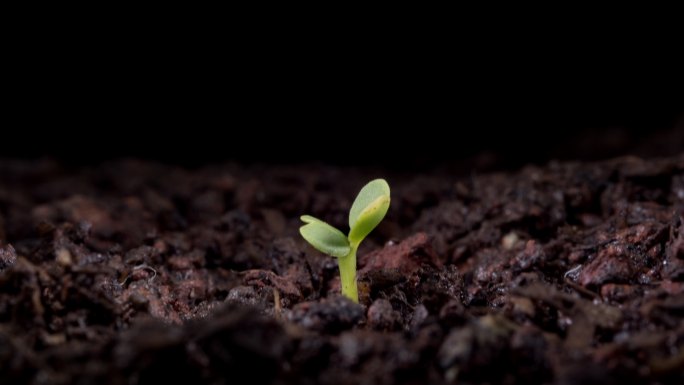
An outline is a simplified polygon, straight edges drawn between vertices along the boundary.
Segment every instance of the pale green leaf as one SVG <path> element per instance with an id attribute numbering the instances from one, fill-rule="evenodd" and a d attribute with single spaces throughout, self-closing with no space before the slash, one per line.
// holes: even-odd
<path id="1" fill-rule="evenodd" d="M 300 218 L 306 224 L 300 228 L 300 232 L 304 239 L 310 243 L 316 249 L 326 254 L 336 257 L 343 257 L 348 255 L 351 249 L 347 238 L 342 232 L 330 225 L 312 216 L 305 215 Z"/>
<path id="2" fill-rule="evenodd" d="M 353 228 L 359 216 L 364 209 L 373 202 L 382 196 L 387 196 L 389 199 L 390 193 L 390 189 L 388 183 L 383 179 L 375 179 L 364 186 L 360 191 L 351 207 L 349 217 L 349 227 Z"/>
<path id="3" fill-rule="evenodd" d="M 349 223 L 350 227 L 349 240 L 352 244 L 358 245 L 382 220 L 387 213 L 390 203 L 390 187 L 384 179 L 377 179 L 370 182 L 362 188 L 352 206 L 349 217 Z"/>

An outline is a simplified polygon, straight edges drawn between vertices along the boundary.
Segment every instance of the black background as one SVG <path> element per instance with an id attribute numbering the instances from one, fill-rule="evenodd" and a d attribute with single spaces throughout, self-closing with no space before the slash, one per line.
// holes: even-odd
<path id="1" fill-rule="evenodd" d="M 521 49 L 516 44 L 422 45 L 365 46 L 339 52 L 322 42 L 294 46 L 286 41 L 273 41 L 269 44 L 221 45 L 161 45 L 145 43 L 121 47 L 83 50 L 46 43 L 30 55 L 16 59 L 7 79 L 9 99 L 3 137 L 3 157 L 56 157 L 70 164 L 91 164 L 123 156 L 134 156 L 191 166 L 222 161 L 281 163 L 321 162 L 354 166 L 377 165 L 401 168 L 426 168 L 455 165 L 485 169 L 515 168 L 529 162 L 543 163 L 553 159 L 594 160 L 629 154 L 644 156 L 669 155 L 684 151 L 682 95 L 677 65 L 655 51 L 636 60 L 630 55 L 559 50 L 551 52 L 543 46 Z"/>

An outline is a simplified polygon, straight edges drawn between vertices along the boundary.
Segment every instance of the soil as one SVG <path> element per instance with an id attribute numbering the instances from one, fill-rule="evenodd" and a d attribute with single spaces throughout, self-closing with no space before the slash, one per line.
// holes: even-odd
<path id="1" fill-rule="evenodd" d="M 552 163 L 544 167 L 528 167 L 514 173 L 462 177 L 445 174 L 403 175 L 319 166 L 293 167 L 220 165 L 189 169 L 133 160 L 116 161 L 89 168 L 69 169 L 51 161 L 0 161 L 0 384 L 137 384 L 150 383 L 271 384 L 581 384 L 684 384 L 684 157 L 653 160 L 624 158 L 598 163 Z M 392 204 L 387 218 L 362 245 L 359 254 L 360 305 L 340 297 L 336 261 L 311 249 L 298 235 L 299 215 L 309 213 L 343 229 L 352 200 L 363 183 L 375 177 L 386 176 L 392 187 Z"/>

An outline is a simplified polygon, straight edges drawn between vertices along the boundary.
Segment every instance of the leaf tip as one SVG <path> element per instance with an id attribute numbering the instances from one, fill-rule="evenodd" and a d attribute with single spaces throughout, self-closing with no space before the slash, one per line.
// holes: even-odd
<path id="1" fill-rule="evenodd" d="M 300 220 L 305 223 L 311 223 L 315 221 L 315 218 L 309 215 L 302 215 L 301 217 L 300 215 Z"/>

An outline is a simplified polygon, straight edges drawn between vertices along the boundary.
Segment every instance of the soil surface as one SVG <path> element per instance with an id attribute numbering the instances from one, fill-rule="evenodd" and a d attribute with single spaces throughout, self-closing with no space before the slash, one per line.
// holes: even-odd
<path id="1" fill-rule="evenodd" d="M 680 384 L 684 382 L 684 155 L 660 160 L 625 158 L 599 163 L 552 163 L 545 167 L 529 167 L 515 173 L 461 177 L 449 175 L 395 175 L 374 171 L 322 167 L 209 166 L 191 170 L 128 159 L 76 170 L 48 161 L 0 161 L 0 384 L 8 384 L 414 384 Z M 340 296 L 336 261 L 310 248 L 298 235 L 300 214 L 312 214 L 345 230 L 348 210 L 361 185 L 379 175 L 387 178 L 393 190 L 389 215 L 359 250 L 359 305 Z"/>

